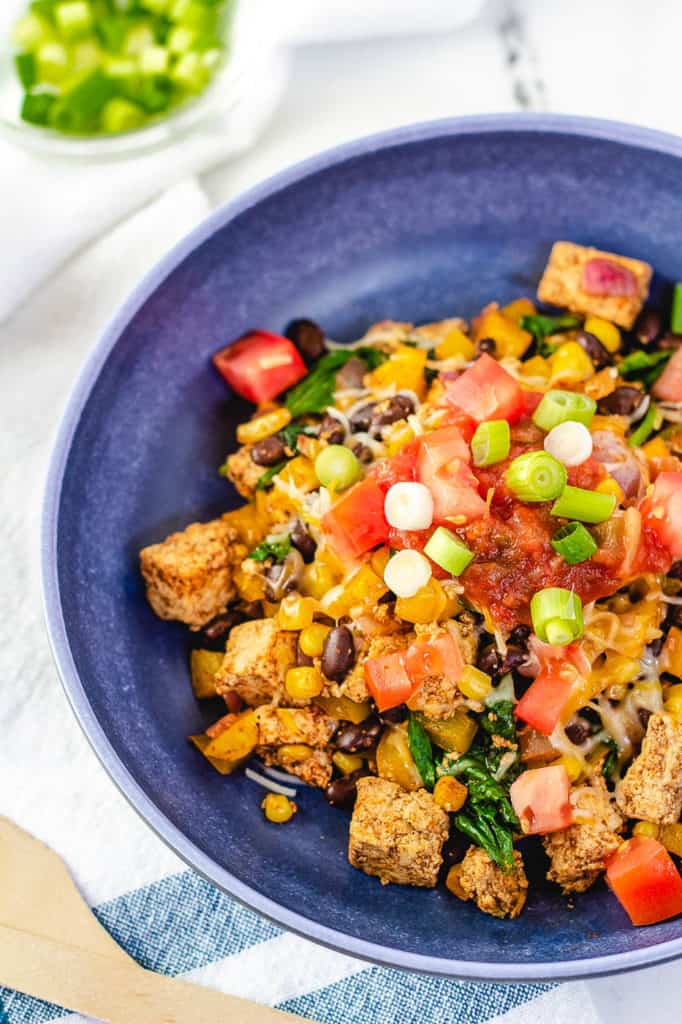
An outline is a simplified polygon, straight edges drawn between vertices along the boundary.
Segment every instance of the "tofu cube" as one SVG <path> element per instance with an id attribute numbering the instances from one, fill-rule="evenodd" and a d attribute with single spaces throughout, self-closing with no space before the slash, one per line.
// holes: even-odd
<path id="1" fill-rule="evenodd" d="M 279 699 L 282 693 L 287 670 L 295 664 L 297 633 L 279 629 L 276 617 L 244 622 L 232 628 L 229 637 L 225 656 L 216 677 L 216 688 L 221 695 L 233 690 L 248 704 L 255 707 Z"/>
<path id="2" fill-rule="evenodd" d="M 442 847 L 448 835 L 449 825 L 448 815 L 435 802 L 431 794 L 423 788 L 414 792 L 406 792 L 393 782 L 377 777 L 369 776 L 357 780 L 357 797 L 350 825 L 349 856 L 350 863 L 368 874 L 378 876 L 383 884 L 391 882 L 424 887 L 435 887 L 442 862 Z"/>
<path id="3" fill-rule="evenodd" d="M 519 915 L 525 903 L 528 885 L 521 855 L 518 851 L 514 851 L 514 868 L 508 873 L 496 865 L 482 848 L 471 845 L 457 870 L 458 894 L 463 898 L 473 900 L 481 911 L 499 918 L 514 918 Z"/>
<path id="4" fill-rule="evenodd" d="M 600 317 L 627 329 L 631 328 L 647 297 L 653 268 L 643 261 L 564 241 L 558 241 L 553 245 L 549 260 L 539 284 L 537 294 L 540 301 L 560 307 L 565 307 L 574 312 Z M 586 265 L 594 259 L 624 268 L 634 277 L 633 294 L 594 294 L 585 290 L 584 274 Z"/>
<path id="5" fill-rule="evenodd" d="M 623 819 L 612 801 L 603 779 L 600 775 L 588 786 L 581 787 L 575 794 L 576 823 L 565 829 L 543 836 L 543 844 L 550 861 L 550 868 L 547 874 L 548 879 L 560 885 L 565 893 L 580 893 L 586 891 L 597 879 L 605 869 L 605 862 L 618 848 L 622 842 L 619 832 L 623 829 Z"/>
<path id="6" fill-rule="evenodd" d="M 182 621 L 196 631 L 224 610 L 236 594 L 232 579 L 233 566 L 247 554 L 244 545 L 236 542 L 237 534 L 234 528 L 220 518 L 207 523 L 193 523 L 183 531 L 172 534 L 163 542 L 146 547 L 140 553 L 141 571 L 145 581 L 148 601 L 159 618 Z"/>
<path id="7" fill-rule="evenodd" d="M 640 753 L 631 765 L 617 790 L 618 806 L 625 816 L 661 824 L 672 824 L 678 822 L 682 809 L 682 724 L 666 713 L 652 715 L 648 723 L 647 730 Z"/>

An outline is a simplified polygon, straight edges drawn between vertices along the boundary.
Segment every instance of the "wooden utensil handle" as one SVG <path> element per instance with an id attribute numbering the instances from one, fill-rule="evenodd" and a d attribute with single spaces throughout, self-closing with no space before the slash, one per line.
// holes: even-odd
<path id="1" fill-rule="evenodd" d="M 148 971 L 134 964 L 74 947 L 25 931 L 0 924 L 0 984 L 111 1024 L 313 1024 L 309 1020 L 239 998 Z"/>

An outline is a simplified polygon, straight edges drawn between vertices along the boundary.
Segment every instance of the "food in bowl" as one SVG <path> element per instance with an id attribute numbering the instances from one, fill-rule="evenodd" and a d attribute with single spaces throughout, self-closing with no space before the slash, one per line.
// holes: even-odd
<path id="1" fill-rule="evenodd" d="M 24 92 L 21 111 L 23 121 L 64 133 L 85 136 L 120 133 L 140 129 L 203 92 L 224 60 L 226 27 L 232 5 L 230 0 L 43 0 L 33 1 L 14 27 L 13 40 L 16 47 L 15 67 Z"/>
<path id="2" fill-rule="evenodd" d="M 642 261 L 558 241 L 539 285 L 538 298 L 564 308 L 539 310 L 528 297 L 486 306 L 470 325 L 458 317 L 422 325 L 383 321 L 351 345 L 336 345 L 313 320 L 294 320 L 282 335 L 254 330 L 216 354 L 214 364 L 233 390 L 258 406 L 237 431 L 239 446 L 220 468 L 246 502 L 209 523 L 195 523 L 140 552 L 150 606 L 160 617 L 187 623 L 192 634 L 191 679 L 196 698 L 222 697 L 228 712 L 192 743 L 217 771 L 228 775 L 257 755 L 269 790 L 262 807 L 268 820 L 297 827 L 291 780 L 320 787 L 331 804 L 351 809 L 349 862 L 384 882 L 433 887 L 442 879 L 454 895 L 497 917 L 517 917 L 527 898 L 524 848 L 541 842 L 550 862 L 546 877 L 570 894 L 583 892 L 604 875 L 634 924 L 649 924 L 682 913 L 682 878 L 671 855 L 682 854 L 682 460 L 682 369 L 679 285 L 670 311 L 645 306 L 652 269 Z"/>

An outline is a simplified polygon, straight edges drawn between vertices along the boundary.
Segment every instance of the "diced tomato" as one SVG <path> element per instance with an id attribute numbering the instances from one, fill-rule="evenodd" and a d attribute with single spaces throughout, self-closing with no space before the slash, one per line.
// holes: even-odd
<path id="1" fill-rule="evenodd" d="M 406 702 L 416 690 L 418 686 L 407 673 L 404 654 L 400 651 L 368 659 L 364 662 L 364 670 L 366 685 L 380 712 L 388 710 Z"/>
<path id="2" fill-rule="evenodd" d="M 385 493 L 396 483 L 410 481 L 416 479 L 416 466 L 419 449 L 419 440 L 414 440 L 406 445 L 395 455 L 389 458 L 382 459 L 373 464 L 369 471 L 369 475 L 373 477 L 381 487 Z"/>
<path id="3" fill-rule="evenodd" d="M 456 426 L 451 426 L 436 430 L 419 438 L 419 448 L 417 458 L 417 478 L 430 489 L 434 502 L 434 519 L 441 520 L 456 516 L 469 520 L 485 514 L 488 507 L 477 491 L 478 482 L 470 468 L 471 453 L 469 446 Z"/>
<path id="4" fill-rule="evenodd" d="M 510 787 L 510 796 L 514 810 L 521 823 L 524 834 L 545 834 L 567 828 L 574 823 L 574 811 L 569 799 L 570 791 L 570 782 L 566 769 L 563 765 L 550 765 L 545 767 L 527 770 L 520 775 Z"/>
<path id="5" fill-rule="evenodd" d="M 665 401 L 682 402 L 682 347 L 673 353 L 663 372 L 652 388 L 652 392 L 655 397 Z"/>
<path id="6" fill-rule="evenodd" d="M 532 416 L 543 397 L 543 393 L 532 391 L 523 391 L 523 400 L 524 406 L 523 411 L 523 415 L 528 416 Z"/>
<path id="7" fill-rule="evenodd" d="M 484 352 L 457 380 L 445 382 L 447 401 L 478 422 L 495 419 L 505 419 L 512 423 L 517 421 L 524 412 L 524 393 L 518 382 L 493 358 Z"/>
<path id="8" fill-rule="evenodd" d="M 644 500 L 640 508 L 643 524 L 651 529 L 657 536 L 660 541 L 670 552 L 673 559 L 682 558 L 682 472 L 662 472 L 656 478 L 651 495 Z"/>
<path id="9" fill-rule="evenodd" d="M 265 331 L 252 331 L 213 355 L 213 364 L 235 393 L 256 404 L 269 401 L 290 387 L 306 375 L 307 371 L 303 359 L 294 345 L 288 338 Z"/>
<path id="10" fill-rule="evenodd" d="M 466 442 L 470 443 L 476 429 L 477 425 L 476 421 L 456 407 L 448 405 L 444 412 L 441 424 L 442 427 L 449 426 L 455 426 L 460 432 Z M 451 379 L 455 379 L 462 374 L 458 374 Z M 442 380 L 446 375 L 442 374 L 441 376 Z"/>
<path id="11" fill-rule="evenodd" d="M 560 719 L 563 711 L 569 699 L 577 678 L 574 666 L 557 663 L 541 671 L 515 707 L 515 715 L 545 736 L 550 736 Z"/>
<path id="12" fill-rule="evenodd" d="M 654 838 L 635 836 L 624 843 L 607 863 L 606 878 L 607 882 L 627 913 L 634 925 L 649 925 L 665 920 L 682 913 L 682 878 L 665 847 Z"/>
<path id="13" fill-rule="evenodd" d="M 428 677 L 436 675 L 443 676 L 456 682 L 461 678 L 464 664 L 459 645 L 449 631 L 434 640 L 419 639 L 409 646 L 405 655 L 405 665 L 410 678 L 417 686 L 421 686 Z"/>
<path id="14" fill-rule="evenodd" d="M 387 539 L 389 527 L 384 515 L 385 492 L 373 476 L 369 476 L 364 480 L 356 485 L 339 499 L 321 521 L 321 529 L 340 558 L 356 558 Z"/>

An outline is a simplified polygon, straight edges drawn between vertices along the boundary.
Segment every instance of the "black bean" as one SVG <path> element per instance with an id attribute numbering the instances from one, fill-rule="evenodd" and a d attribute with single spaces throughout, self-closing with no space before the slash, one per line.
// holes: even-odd
<path id="1" fill-rule="evenodd" d="M 632 414 L 638 407 L 641 403 L 644 397 L 643 392 L 639 389 L 627 386 L 623 386 L 618 388 L 609 395 L 599 400 L 598 405 L 599 412 L 603 414 L 614 414 L 628 416 Z"/>
<path id="2" fill-rule="evenodd" d="M 526 647 L 531 633 L 531 628 L 524 624 L 520 624 L 513 628 L 508 637 L 508 643 L 524 648 Z"/>
<path id="3" fill-rule="evenodd" d="M 678 605 L 669 604 L 662 627 L 666 632 L 671 628 L 682 628 L 682 606 Z"/>
<path id="4" fill-rule="evenodd" d="M 251 620 L 260 619 L 262 616 L 262 606 L 260 600 L 254 601 L 242 601 L 237 605 L 236 610 L 242 615 L 244 620 Z"/>
<path id="5" fill-rule="evenodd" d="M 371 448 L 361 442 L 357 441 L 351 446 L 352 452 L 361 463 L 368 464 L 372 462 L 375 457 Z"/>
<path id="6" fill-rule="evenodd" d="M 666 332 L 658 341 L 656 347 L 663 350 L 677 350 L 682 344 L 682 335 L 678 334 L 674 334 L 671 332 Z"/>
<path id="7" fill-rule="evenodd" d="M 667 574 L 671 578 L 679 580 L 682 580 L 682 560 L 677 560 L 679 561 L 674 562 L 671 567 Z"/>
<path id="8" fill-rule="evenodd" d="M 326 414 L 321 421 L 319 428 L 319 437 L 331 444 L 342 444 L 345 438 L 345 430 L 343 426 L 336 417 Z"/>
<path id="9" fill-rule="evenodd" d="M 657 658 L 660 654 L 664 645 L 666 637 L 664 633 L 663 635 L 655 639 L 648 645 L 651 652 Z"/>
<path id="10" fill-rule="evenodd" d="M 502 667 L 502 659 L 493 642 L 489 643 L 480 649 L 477 658 L 477 667 L 482 671 L 489 675 L 494 676 L 498 674 Z"/>
<path id="11" fill-rule="evenodd" d="M 369 403 L 359 408 L 348 418 L 353 432 L 361 431 L 366 432 L 369 428 L 372 421 L 372 417 L 376 403 Z"/>
<path id="12" fill-rule="evenodd" d="M 361 768 L 345 776 L 333 780 L 327 787 L 325 791 L 325 796 L 328 802 L 333 806 L 351 810 L 357 797 L 357 782 L 359 778 L 364 777 L 370 774 L 367 769 Z"/>
<path id="13" fill-rule="evenodd" d="M 479 340 L 476 345 L 476 351 L 478 355 L 486 353 L 494 356 L 496 351 L 496 343 L 494 339 L 487 337 Z"/>
<path id="14" fill-rule="evenodd" d="M 470 839 L 462 833 L 454 829 L 442 848 L 443 864 L 446 874 L 449 869 L 456 864 L 462 861 L 471 843 Z"/>
<path id="15" fill-rule="evenodd" d="M 657 311 L 651 308 L 646 308 L 638 315 L 634 328 L 634 333 L 638 340 L 643 345 L 648 345 L 655 341 L 661 333 L 662 327 L 660 316 Z"/>
<path id="16" fill-rule="evenodd" d="M 333 628 L 326 636 L 323 648 L 321 660 L 322 671 L 327 678 L 338 682 L 342 681 L 355 663 L 356 654 L 351 630 L 347 626 L 341 625 Z"/>
<path id="17" fill-rule="evenodd" d="M 298 348 L 308 362 L 312 362 L 318 359 L 325 351 L 325 336 L 323 331 L 314 321 L 304 318 L 291 321 L 285 329 L 285 334 Z"/>
<path id="18" fill-rule="evenodd" d="M 251 458 L 254 463 L 261 466 L 272 466 L 285 459 L 285 443 L 278 435 L 274 435 L 256 443 L 251 450 Z"/>
<path id="19" fill-rule="evenodd" d="M 652 714 L 651 710 L 644 708 L 638 708 L 637 713 L 642 728 L 646 730 L 648 725 L 649 720 Z"/>
<path id="20" fill-rule="evenodd" d="M 408 395 L 398 394 L 379 403 L 375 407 L 371 420 L 371 428 L 379 428 L 389 425 L 405 418 L 409 415 L 414 412 L 414 402 Z"/>
<path id="21" fill-rule="evenodd" d="M 612 356 L 606 348 L 595 335 L 586 331 L 582 330 L 576 333 L 576 340 L 585 351 L 590 358 L 596 369 L 601 369 L 612 363 Z"/>
<path id="22" fill-rule="evenodd" d="M 201 646 L 211 646 L 221 642 L 224 646 L 224 642 L 231 629 L 236 625 L 244 621 L 244 616 L 238 609 L 234 608 L 217 616 L 204 626 L 199 635 L 201 639 Z"/>
<path id="23" fill-rule="evenodd" d="M 313 561 L 317 548 L 317 544 L 300 519 L 297 519 L 294 525 L 290 535 L 292 545 L 299 551 L 305 563 L 309 563 Z"/>
<path id="24" fill-rule="evenodd" d="M 502 671 L 507 672 L 518 668 L 526 661 L 528 656 L 525 647 L 521 647 L 511 644 L 507 644 L 507 652 L 503 659 Z"/>
<path id="25" fill-rule="evenodd" d="M 358 389 L 363 387 L 364 376 L 368 371 L 367 366 L 363 360 L 353 355 L 344 365 L 339 371 L 336 376 L 336 386 L 338 390 L 353 389 Z"/>
<path id="26" fill-rule="evenodd" d="M 373 714 L 360 723 L 351 723 L 341 726 L 332 738 L 332 744 L 336 749 L 346 753 L 366 752 L 374 747 L 381 734 L 383 726 L 378 716 Z"/>
<path id="27" fill-rule="evenodd" d="M 379 717 L 383 723 L 396 725 L 401 723 L 408 717 L 408 709 L 404 703 L 393 708 L 380 713 Z"/>
<path id="28" fill-rule="evenodd" d="M 591 734 L 591 730 L 589 724 L 580 717 L 577 717 L 565 727 L 566 734 L 572 743 L 576 745 L 581 745 Z"/>

